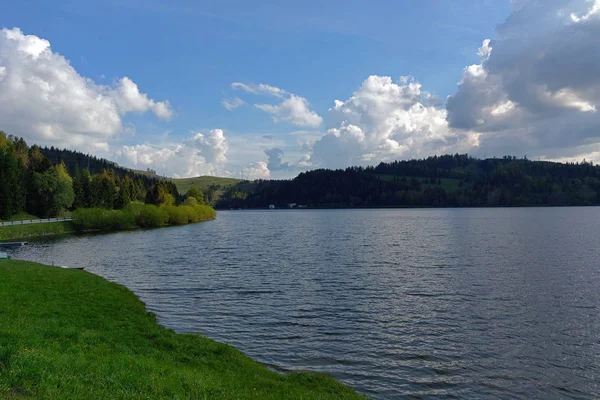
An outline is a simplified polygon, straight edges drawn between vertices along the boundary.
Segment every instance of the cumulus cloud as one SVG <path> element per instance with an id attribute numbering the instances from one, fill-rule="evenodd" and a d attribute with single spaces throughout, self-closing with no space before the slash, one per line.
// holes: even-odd
<path id="1" fill-rule="evenodd" d="M 108 151 L 109 142 L 124 130 L 121 117 L 127 113 L 134 112 L 141 113 L 150 111 L 160 118 L 167 119 L 172 117 L 173 113 L 168 102 L 157 102 L 138 90 L 138 86 L 128 77 L 121 78 L 115 86 L 99 85 L 92 81 L 79 75 L 66 58 L 52 51 L 49 41 L 34 35 L 25 35 L 19 28 L 0 30 L 0 120 L 3 124 L 2 128 L 10 133 L 41 144 L 66 146 L 91 151 Z"/>
<path id="2" fill-rule="evenodd" d="M 270 176 L 270 171 L 266 163 L 261 161 L 250 164 L 247 168 L 244 168 L 243 171 L 244 179 L 252 180 L 261 179 L 268 179 Z"/>
<path id="3" fill-rule="evenodd" d="M 118 87 L 110 93 L 119 108 L 120 113 L 123 114 L 131 112 L 144 113 L 150 110 L 158 117 L 164 119 L 170 119 L 173 114 L 168 101 L 162 102 L 157 102 L 151 99 L 150 100 L 146 94 L 140 92 L 138 86 L 129 77 L 125 77 L 119 80 Z"/>
<path id="4" fill-rule="evenodd" d="M 248 84 L 239 82 L 235 82 L 230 86 L 234 89 L 239 89 L 251 94 L 263 94 L 273 96 L 283 100 L 278 105 L 266 104 L 255 104 L 255 107 L 264 111 L 272 115 L 274 122 L 285 121 L 298 126 L 311 127 L 316 127 L 322 124 L 323 118 L 310 109 L 310 105 L 307 99 L 288 92 L 280 88 L 265 84 Z"/>
<path id="5" fill-rule="evenodd" d="M 208 175 L 229 175 L 224 166 L 227 161 L 226 155 L 228 148 L 227 141 L 222 130 L 214 129 L 205 134 L 201 133 L 195 133 L 187 139 L 179 143 L 163 143 L 158 145 L 146 144 L 141 144 L 129 146 L 122 146 L 116 153 L 116 161 L 124 165 L 138 169 L 152 168 L 165 175 L 180 178 Z"/>
<path id="6" fill-rule="evenodd" d="M 268 159 L 267 168 L 271 171 L 276 171 L 289 170 L 291 167 L 288 162 L 282 162 L 284 154 L 283 150 L 279 148 L 272 148 L 264 151 L 265 155 L 267 155 Z"/>
<path id="7" fill-rule="evenodd" d="M 231 98 L 222 100 L 222 104 L 227 110 L 231 111 L 241 106 L 246 103 L 241 99 L 235 96 L 235 98 Z"/>
<path id="8" fill-rule="evenodd" d="M 498 27 L 498 40 L 484 42 L 480 51 L 481 62 L 466 68 L 455 95 L 448 98 L 447 106 L 450 128 L 480 133 L 480 153 L 495 154 L 520 154 L 524 152 L 536 156 L 545 156 L 567 148 L 575 148 L 600 142 L 600 114 L 597 109 L 600 104 L 600 51 L 600 1 L 574 0 L 549 0 L 545 1 L 522 0 L 514 2 L 514 11 L 505 22 Z"/>
<path id="9" fill-rule="evenodd" d="M 228 145 L 223 130 L 219 129 L 209 130 L 208 134 L 197 133 L 187 142 L 190 147 L 198 149 L 200 153 L 204 156 L 208 163 L 217 164 L 221 164 L 227 162 L 226 154 L 228 149 Z"/>
<path id="10" fill-rule="evenodd" d="M 281 120 L 286 121 L 298 126 L 315 127 L 319 126 L 322 122 L 322 118 L 315 112 L 311 110 L 308 101 L 304 98 L 292 94 L 290 97 L 286 99 L 278 105 L 260 104 L 254 106 L 272 115 L 274 122 L 277 122 Z"/>
<path id="11" fill-rule="evenodd" d="M 372 164 L 384 160 L 415 157 L 458 151 L 469 148 L 477 143 L 477 135 L 469 133 L 458 133 L 448 128 L 445 109 L 438 107 L 436 99 L 429 93 L 422 90 L 421 84 L 408 77 L 403 77 L 396 83 L 390 77 L 380 76 L 370 76 L 347 101 L 336 100 L 328 115 L 328 131 L 313 144 L 310 159 L 304 161 L 316 166 L 339 168 L 359 164 Z"/>

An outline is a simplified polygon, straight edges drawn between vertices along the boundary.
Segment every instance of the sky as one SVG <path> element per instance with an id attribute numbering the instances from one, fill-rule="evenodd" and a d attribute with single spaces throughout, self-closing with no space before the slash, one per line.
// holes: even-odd
<path id="1" fill-rule="evenodd" d="M 343 1 L 229 0 L 78 0 L 17 2 L 0 0 L 0 130 L 38 144 L 78 150 L 112 160 L 131 168 L 156 170 L 159 174 L 174 177 L 209 175 L 282 179 L 316 168 L 337 168 L 459 152 L 484 157 L 509 155 L 559 161 L 600 161 L 600 0 L 347 0 Z"/>

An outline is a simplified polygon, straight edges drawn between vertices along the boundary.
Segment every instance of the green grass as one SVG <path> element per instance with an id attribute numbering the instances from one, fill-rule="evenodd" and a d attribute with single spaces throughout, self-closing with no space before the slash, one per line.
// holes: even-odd
<path id="1" fill-rule="evenodd" d="M 33 237 L 71 233 L 75 231 L 73 224 L 69 221 L 63 221 L 59 222 L 36 224 L 17 225 L 0 227 L 0 241 L 32 238 Z"/>
<path id="2" fill-rule="evenodd" d="M 170 179 L 177 187 L 178 193 L 185 194 L 193 184 L 200 189 L 204 190 L 211 185 L 219 185 L 223 188 L 232 186 L 240 182 L 240 179 L 232 178 L 228 178 L 209 176 L 202 176 L 198 177 L 179 179 Z"/>
<path id="3" fill-rule="evenodd" d="M 25 212 L 19 212 L 18 214 L 14 215 L 6 221 L 15 221 L 30 220 L 34 220 L 39 219 L 39 218 L 31 214 L 29 214 Z M 6 220 L 0 220 L 0 222 L 4 222 Z"/>
<path id="4" fill-rule="evenodd" d="M 157 324 L 155 316 L 145 310 L 144 304 L 131 292 L 124 287 L 83 271 L 60 269 L 22 261 L 0 260 L 0 377 L 0 398 L 5 399 L 299 399 L 362 399 L 351 389 L 326 376 L 306 373 L 280 374 L 271 371 L 231 347 L 197 335 L 178 334 Z"/>

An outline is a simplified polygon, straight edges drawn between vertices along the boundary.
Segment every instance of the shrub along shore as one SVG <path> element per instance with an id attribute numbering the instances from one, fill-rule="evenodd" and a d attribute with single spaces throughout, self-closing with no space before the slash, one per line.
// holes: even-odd
<path id="1" fill-rule="evenodd" d="M 99 232 L 106 232 L 137 229 L 142 228 L 153 228 L 194 223 L 210 220 L 216 218 L 216 212 L 212 207 L 205 205 L 199 205 L 187 202 L 191 205 L 169 206 L 155 206 L 150 204 L 132 203 L 121 210 L 110 210 L 99 208 L 84 208 L 76 210 L 72 213 L 73 221 L 56 222 L 37 224 L 29 224 L 0 227 L 0 241 L 6 241 L 72 233 Z"/>
<path id="2" fill-rule="evenodd" d="M 216 218 L 216 211 L 210 206 L 194 204 L 190 205 L 168 206 L 155 206 L 150 204 L 132 203 L 121 210 L 108 210 L 99 208 L 79 209 L 72 212 L 74 228 L 79 232 L 96 231 L 110 231 L 129 230 L 139 228 L 152 228 L 173 225 L 181 225 L 209 220 Z"/>
<path id="3" fill-rule="evenodd" d="M 178 334 L 159 325 L 154 315 L 146 311 L 143 303 L 131 292 L 122 286 L 86 272 L 56 268 L 28 262 L 12 260 L 0 260 L 0 386 L 0 398 L 73 399 L 146 399 L 213 399 L 356 399 L 363 398 L 348 387 L 328 377 L 310 373 L 277 374 L 233 348 L 198 335 Z"/>

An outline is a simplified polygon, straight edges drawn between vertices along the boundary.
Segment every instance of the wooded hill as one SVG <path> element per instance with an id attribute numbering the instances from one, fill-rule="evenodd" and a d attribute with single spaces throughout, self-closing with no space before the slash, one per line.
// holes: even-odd
<path id="1" fill-rule="evenodd" d="M 321 169 L 302 173 L 292 180 L 265 180 L 240 183 L 226 191 L 217 205 L 220 208 L 265 208 L 273 205 L 279 208 L 286 208 L 292 203 L 308 207 L 461 207 L 500 206 L 564 206 L 600 204 L 600 167 L 584 161 L 580 163 L 561 163 L 529 160 L 508 156 L 502 158 L 478 159 L 463 154 L 430 157 L 426 159 L 382 163 L 374 167 L 351 167 L 344 170 L 333 170 Z"/>
<path id="2" fill-rule="evenodd" d="M 0 219 L 8 219 L 16 214 L 25 212 L 36 217 L 54 217 L 65 211 L 80 208 L 122 209 L 131 202 L 135 201 L 158 205 L 167 205 L 178 204 L 184 200 L 172 182 L 152 178 L 135 173 L 112 162 L 69 150 L 43 149 L 35 145 L 29 147 L 23 139 L 10 136 L 0 130 Z"/>

